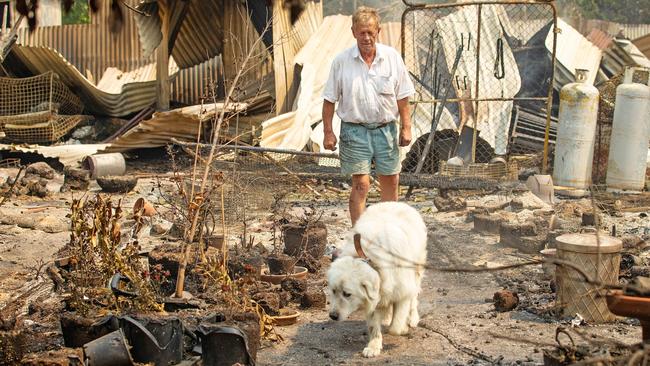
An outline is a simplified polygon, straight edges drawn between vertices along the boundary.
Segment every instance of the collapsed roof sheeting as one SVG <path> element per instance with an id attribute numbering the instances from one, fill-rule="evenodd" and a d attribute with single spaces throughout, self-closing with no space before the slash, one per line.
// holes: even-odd
<path id="1" fill-rule="evenodd" d="M 634 45 L 647 57 L 650 58 L 650 34 L 645 36 L 638 38 L 633 41 Z"/>
<path id="2" fill-rule="evenodd" d="M 565 85 L 575 81 L 575 69 L 585 69 L 589 70 L 588 83 L 593 84 L 596 78 L 602 56 L 602 51 L 570 25 L 561 19 L 558 19 L 558 27 L 560 31 L 557 35 L 556 57 L 557 61 L 555 72 L 554 87 L 557 91 Z M 551 29 L 546 40 L 546 47 L 549 52 L 552 52 L 553 42 L 553 29 Z"/>
<path id="3" fill-rule="evenodd" d="M 312 134 L 312 126 L 320 121 L 323 101 L 322 92 L 328 77 L 332 61 L 338 53 L 355 44 L 353 36 L 350 30 L 352 23 L 351 16 L 335 15 L 324 18 L 322 24 L 296 56 L 295 63 L 301 67 L 300 88 L 292 112 L 283 114 L 266 121 L 262 125 L 263 129 L 260 145 L 264 147 L 302 150 L 308 143 Z M 399 48 L 399 39 L 398 23 L 392 24 L 382 24 L 378 42 Z M 321 141 L 315 141 L 317 145 Z"/>
<path id="4" fill-rule="evenodd" d="M 205 124 L 213 120 L 224 108 L 224 103 L 210 103 L 210 104 L 185 107 L 169 111 L 154 113 L 151 119 L 143 122 L 122 136 L 114 140 L 107 149 L 108 152 L 117 152 L 140 148 L 147 148 L 164 146 L 172 142 L 173 139 L 185 141 L 196 141 L 199 132 L 206 128 Z M 227 113 L 232 113 L 245 110 L 247 107 L 247 103 L 229 103 Z"/>
<path id="5" fill-rule="evenodd" d="M 66 145 L 51 146 L 29 145 L 12 145 L 0 144 L 0 151 L 11 152 L 36 153 L 46 158 L 52 158 L 57 159 L 65 166 L 70 166 L 74 167 L 80 165 L 81 160 L 87 156 L 96 154 L 98 151 L 102 151 L 110 145 L 106 144 L 88 144 Z"/>
<path id="6" fill-rule="evenodd" d="M 104 115 L 116 117 L 124 116 L 141 110 L 152 104 L 156 98 L 156 74 L 155 63 L 127 72 L 123 72 L 115 68 L 108 68 L 96 86 L 87 79 L 57 51 L 48 47 L 36 47 L 15 45 L 4 63 L 6 68 L 20 70 L 25 68 L 32 74 L 37 75 L 52 71 L 59 75 L 61 80 L 83 100 L 87 111 L 100 115 Z M 177 74 L 178 68 L 172 60 L 169 68 L 171 78 Z"/>
<path id="7" fill-rule="evenodd" d="M 171 54 L 181 68 L 191 67 L 220 54 L 223 46 L 222 42 L 223 36 L 222 11 L 220 1 L 210 0 L 192 0 L 188 6 L 187 13 L 182 23 Z M 156 0 L 148 0 L 141 3 L 137 8 L 143 13 L 135 15 L 142 46 L 145 56 L 150 56 L 158 46 L 162 38 L 161 29 L 161 20 L 159 14 L 158 4 Z M 181 2 L 174 2 L 178 5 L 173 9 L 171 18 L 174 19 L 182 9 Z"/>
<path id="8" fill-rule="evenodd" d="M 604 51 L 601 65 L 601 69 L 608 79 L 623 72 L 626 66 L 635 66 L 650 67 L 650 60 L 641 52 L 637 46 L 628 40 L 624 39 L 617 39 L 602 31 L 594 28 L 587 38 L 599 48 Z"/>

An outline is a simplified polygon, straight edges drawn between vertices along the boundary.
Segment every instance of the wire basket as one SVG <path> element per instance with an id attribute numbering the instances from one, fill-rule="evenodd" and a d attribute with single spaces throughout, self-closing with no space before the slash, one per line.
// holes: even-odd
<path id="1" fill-rule="evenodd" d="M 83 105 L 78 97 L 68 89 L 55 73 L 49 72 L 34 77 L 24 78 L 0 78 L 0 132 L 4 132 L 6 139 L 16 142 L 34 143 L 55 142 L 64 136 L 73 128 L 89 117 L 79 115 L 83 110 Z"/>
<path id="2" fill-rule="evenodd" d="M 80 123 L 88 119 L 88 117 L 83 115 L 76 115 L 70 116 L 57 114 L 47 111 L 7 117 L 0 117 L 0 125 L 5 134 L 5 139 L 16 142 L 33 143 L 47 143 L 59 140 Z"/>
<path id="3" fill-rule="evenodd" d="M 461 177 L 469 176 L 500 180 L 516 180 L 518 176 L 518 164 L 515 162 L 471 163 L 462 165 L 455 165 L 449 164 L 445 161 L 440 161 L 440 175 L 444 176 Z"/>

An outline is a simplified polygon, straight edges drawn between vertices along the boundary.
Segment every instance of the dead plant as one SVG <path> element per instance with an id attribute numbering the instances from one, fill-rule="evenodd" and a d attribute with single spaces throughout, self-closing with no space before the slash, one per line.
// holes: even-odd
<path id="1" fill-rule="evenodd" d="M 83 315 L 100 312 L 105 309 L 147 311 L 162 311 L 162 306 L 157 302 L 154 289 L 146 275 L 146 269 L 140 260 L 139 253 L 140 248 L 137 239 L 137 233 L 141 228 L 141 221 L 136 216 L 136 222 L 131 232 L 131 239 L 122 244 L 120 221 L 122 217 L 121 201 L 116 204 L 99 195 L 91 199 L 74 199 L 71 206 L 71 212 L 68 216 L 71 221 L 71 237 L 66 249 L 70 257 L 71 270 L 67 274 L 72 307 Z M 130 279 L 130 290 L 138 294 L 134 299 L 123 300 L 113 296 L 107 285 L 113 276 L 118 273 Z"/>

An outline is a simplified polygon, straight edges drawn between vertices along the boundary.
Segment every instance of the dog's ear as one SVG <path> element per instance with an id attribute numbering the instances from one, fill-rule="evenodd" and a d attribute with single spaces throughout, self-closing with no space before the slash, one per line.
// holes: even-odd
<path id="1" fill-rule="evenodd" d="M 379 301 L 379 281 L 371 280 L 366 280 L 361 283 L 361 286 L 365 294 L 368 301 L 374 305 Z"/>

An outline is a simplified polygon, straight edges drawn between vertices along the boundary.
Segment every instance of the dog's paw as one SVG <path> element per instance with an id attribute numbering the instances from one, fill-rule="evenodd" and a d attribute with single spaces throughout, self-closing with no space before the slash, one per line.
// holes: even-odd
<path id="1" fill-rule="evenodd" d="M 408 323 L 409 327 L 413 328 L 417 328 L 418 324 L 419 324 L 420 318 L 418 314 L 411 314 L 409 318 Z"/>
<path id="2" fill-rule="evenodd" d="M 375 357 L 379 355 L 381 351 L 381 348 L 377 347 L 365 347 L 362 353 L 364 357 L 369 358 Z"/>
<path id="3" fill-rule="evenodd" d="M 407 326 L 400 327 L 396 326 L 392 326 L 388 329 L 388 333 L 392 335 L 396 335 L 399 336 L 408 334 L 409 330 Z"/>

